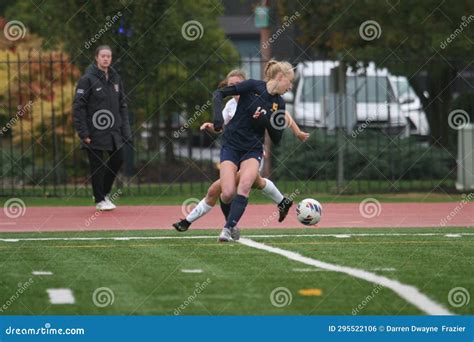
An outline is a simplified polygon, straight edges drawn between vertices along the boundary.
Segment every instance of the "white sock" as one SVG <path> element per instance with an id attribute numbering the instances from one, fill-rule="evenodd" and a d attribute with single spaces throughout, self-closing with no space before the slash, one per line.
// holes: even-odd
<path id="1" fill-rule="evenodd" d="M 283 201 L 284 197 L 272 181 L 266 178 L 263 179 L 267 182 L 266 183 L 265 187 L 261 190 L 263 194 L 273 200 L 274 202 L 278 204 L 282 201 Z"/>
<path id="2" fill-rule="evenodd" d="M 205 200 L 206 199 L 202 199 L 192 211 L 187 215 L 186 220 L 191 223 L 195 221 L 209 212 L 213 207 L 207 204 Z"/>

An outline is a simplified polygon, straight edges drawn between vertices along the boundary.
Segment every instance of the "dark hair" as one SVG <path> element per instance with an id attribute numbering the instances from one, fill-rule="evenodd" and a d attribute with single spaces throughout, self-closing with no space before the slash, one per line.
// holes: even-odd
<path id="1" fill-rule="evenodd" d="M 97 47 L 95 51 L 95 56 L 97 57 L 99 54 L 101 50 L 110 50 L 112 53 L 112 50 L 110 46 L 108 45 L 101 45 Z"/>

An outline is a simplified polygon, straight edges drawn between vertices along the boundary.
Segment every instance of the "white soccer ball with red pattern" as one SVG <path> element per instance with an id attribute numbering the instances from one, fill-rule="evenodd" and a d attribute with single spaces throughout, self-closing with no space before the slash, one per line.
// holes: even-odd
<path id="1" fill-rule="evenodd" d="M 317 224 L 320 220 L 322 215 L 322 207 L 320 203 L 314 199 L 308 198 L 301 201 L 296 208 L 297 218 L 302 224 L 307 225 L 313 225 Z"/>

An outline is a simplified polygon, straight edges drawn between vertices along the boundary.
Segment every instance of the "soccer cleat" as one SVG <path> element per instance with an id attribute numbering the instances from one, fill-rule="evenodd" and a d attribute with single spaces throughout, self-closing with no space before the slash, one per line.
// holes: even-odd
<path id="1" fill-rule="evenodd" d="M 190 222 L 185 219 L 181 219 L 180 221 L 173 224 L 173 226 L 177 231 L 182 232 L 187 231 L 191 224 Z"/>
<path id="2" fill-rule="evenodd" d="M 102 201 L 96 204 L 96 210 L 99 211 L 110 211 L 115 209 L 115 206 L 110 204 L 105 200 Z"/>
<path id="3" fill-rule="evenodd" d="M 219 242 L 229 242 L 233 240 L 231 234 L 231 230 L 228 228 L 223 228 L 223 229 L 218 239 Z"/>
<path id="4" fill-rule="evenodd" d="M 116 205 L 111 201 L 109 195 L 106 195 L 104 201 L 108 203 L 106 204 L 110 205 L 108 206 L 114 209 L 116 209 Z"/>
<path id="5" fill-rule="evenodd" d="M 239 240 L 240 238 L 240 229 L 238 227 L 234 227 L 230 229 L 231 233 L 231 238 L 235 241 Z"/>
<path id="6" fill-rule="evenodd" d="M 282 222 L 286 217 L 289 211 L 289 210 L 293 204 L 293 202 L 291 199 L 285 198 L 277 205 L 279 212 L 279 218 L 278 222 Z"/>

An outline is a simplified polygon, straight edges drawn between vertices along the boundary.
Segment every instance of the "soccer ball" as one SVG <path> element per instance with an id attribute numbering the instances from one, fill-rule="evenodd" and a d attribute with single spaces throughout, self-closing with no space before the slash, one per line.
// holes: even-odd
<path id="1" fill-rule="evenodd" d="M 317 201 L 310 198 L 308 198 L 301 201 L 296 208 L 297 218 L 302 224 L 307 225 L 313 225 L 317 224 L 320 220 L 322 215 L 322 208 L 321 204 Z"/>

